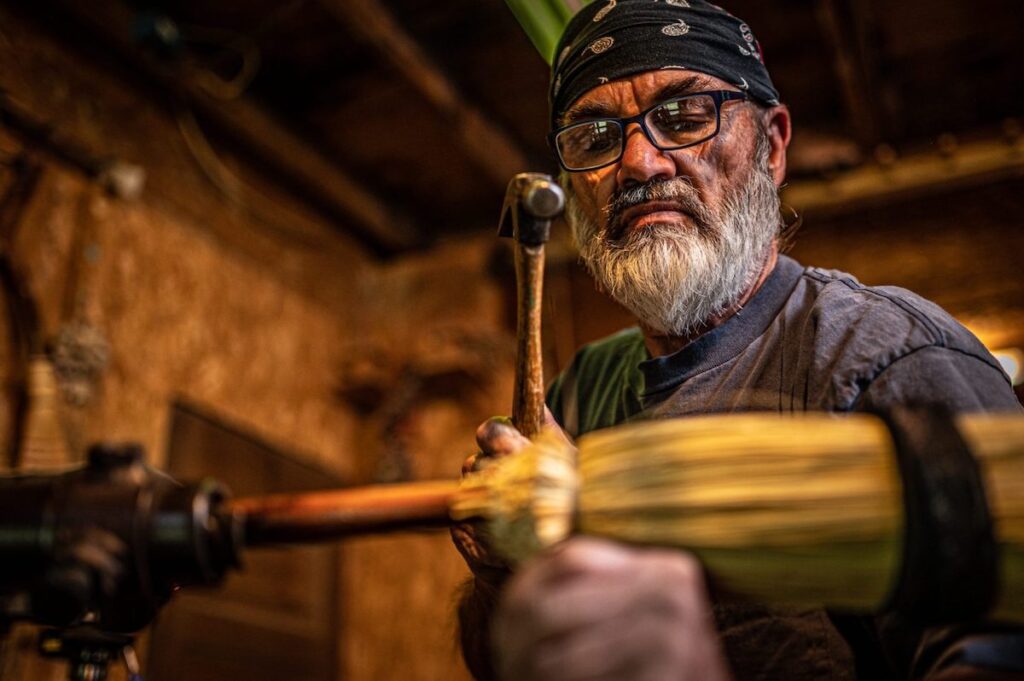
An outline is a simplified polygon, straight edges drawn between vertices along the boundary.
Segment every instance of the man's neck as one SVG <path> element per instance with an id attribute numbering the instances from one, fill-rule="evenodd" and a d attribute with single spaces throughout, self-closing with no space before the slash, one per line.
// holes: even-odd
<path id="1" fill-rule="evenodd" d="M 654 331 L 640 321 L 640 327 L 644 337 L 645 345 L 651 357 L 659 357 L 675 353 L 687 346 L 701 336 L 724 323 L 742 309 L 745 304 L 754 296 L 768 278 L 775 267 L 779 256 L 778 243 L 773 243 L 770 251 L 765 260 L 759 275 L 754 282 L 734 304 L 721 313 L 712 317 L 699 326 L 695 331 L 689 334 L 680 336 Z"/>

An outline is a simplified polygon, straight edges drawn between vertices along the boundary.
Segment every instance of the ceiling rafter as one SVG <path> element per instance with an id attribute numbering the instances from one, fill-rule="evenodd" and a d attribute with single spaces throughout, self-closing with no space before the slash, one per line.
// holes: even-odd
<path id="1" fill-rule="evenodd" d="M 819 26 L 833 54 L 833 66 L 840 88 L 847 115 L 858 142 L 869 151 L 883 141 L 879 113 L 868 93 L 871 89 L 872 83 L 862 32 L 859 27 L 861 17 L 856 0 L 818 0 L 816 4 L 816 15 Z"/>
<path id="2" fill-rule="evenodd" d="M 345 229 L 377 254 L 388 255 L 420 246 L 422 239 L 410 218 L 398 211 L 385 200 L 351 177 L 342 169 L 260 107 L 243 96 L 227 101 L 215 98 L 198 83 L 197 75 L 151 56 L 137 46 L 131 38 L 133 15 L 131 10 L 116 0 L 95 0 L 85 4 L 63 0 L 57 0 L 57 4 L 65 13 L 94 35 L 100 36 L 106 46 L 115 50 L 125 62 L 133 64 L 160 87 L 172 93 L 204 119 L 215 125 L 220 133 L 229 137 L 303 190 L 333 223 L 342 223 Z"/>
<path id="3" fill-rule="evenodd" d="M 504 186 L 512 176 L 527 169 L 528 157 L 509 135 L 463 95 L 457 86 L 431 58 L 420 44 L 402 27 L 391 13 L 376 0 L 321 0 L 321 4 L 335 15 L 355 34 L 364 38 L 389 62 L 449 121 L 462 148 L 479 168 L 500 186 Z"/>
<path id="4" fill-rule="evenodd" d="M 1024 137 L 1011 138 L 996 138 L 961 144 L 943 151 L 918 153 L 899 158 L 886 165 L 870 164 L 844 172 L 828 179 L 796 181 L 787 185 L 783 192 L 783 199 L 801 212 L 814 213 L 816 217 L 847 212 L 859 207 L 907 200 L 920 196 L 932 195 L 959 187 L 974 186 L 1016 178 L 1024 178 Z"/>

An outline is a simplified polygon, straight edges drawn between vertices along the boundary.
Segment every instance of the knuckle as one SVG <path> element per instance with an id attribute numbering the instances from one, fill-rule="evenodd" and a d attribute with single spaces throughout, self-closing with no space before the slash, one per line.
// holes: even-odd
<path id="1" fill-rule="evenodd" d="M 463 477 L 472 473 L 475 473 L 485 469 L 493 463 L 496 458 L 492 452 L 480 451 L 469 456 L 464 462 L 462 468 L 462 473 Z"/>
<path id="2" fill-rule="evenodd" d="M 502 431 L 508 428 L 507 422 L 501 417 L 493 417 L 481 423 L 476 432 L 477 442 L 486 442 L 500 435 Z"/>
<path id="3" fill-rule="evenodd" d="M 582 542 L 570 540 L 565 542 L 555 551 L 544 558 L 549 566 L 548 571 L 555 574 L 570 573 L 584 573 L 592 566 L 593 560 L 589 546 Z"/>
<path id="4" fill-rule="evenodd" d="M 492 420 L 488 420 L 480 424 L 477 429 L 475 436 L 478 444 L 482 449 L 485 443 L 489 440 L 492 429 Z"/>
<path id="5" fill-rule="evenodd" d="M 527 442 L 506 417 L 493 417 L 480 425 L 476 432 L 477 443 L 485 456 L 490 456 L 509 453 L 517 448 L 517 446 Z"/>
<path id="6" fill-rule="evenodd" d="M 695 588 L 704 589 L 704 569 L 698 559 L 690 553 L 678 552 L 663 552 L 659 557 L 660 569 L 664 570 L 678 585 L 693 589 Z"/>

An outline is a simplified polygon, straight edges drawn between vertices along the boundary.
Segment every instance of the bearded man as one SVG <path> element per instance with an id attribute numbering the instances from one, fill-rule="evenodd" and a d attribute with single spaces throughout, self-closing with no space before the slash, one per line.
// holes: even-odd
<path id="1" fill-rule="evenodd" d="M 780 412 L 881 410 L 899 403 L 939 402 L 956 411 L 1021 410 L 1005 374 L 979 341 L 935 305 L 903 289 L 865 287 L 845 273 L 804 267 L 779 252 L 784 233 L 777 190 L 784 181 L 791 120 L 764 66 L 759 46 L 746 24 L 704 0 L 599 0 L 580 11 L 567 28 L 556 53 L 551 87 L 552 135 L 568 196 L 568 216 L 582 259 L 601 287 L 636 315 L 640 325 L 584 347 L 549 390 L 550 417 L 571 437 L 633 419 L 756 410 Z M 816 611 L 778 611 L 750 603 L 712 601 L 695 558 L 679 553 L 576 538 L 523 566 L 513 578 L 472 527 L 459 527 L 453 537 L 475 575 L 459 609 L 465 660 L 478 679 L 535 680 L 802 679 L 1021 678 L 1022 639 L 991 626 L 921 631 L 892 614 L 870 619 Z M 482 452 L 467 467 L 516 451 L 526 440 L 503 420 L 490 420 L 477 431 Z"/>

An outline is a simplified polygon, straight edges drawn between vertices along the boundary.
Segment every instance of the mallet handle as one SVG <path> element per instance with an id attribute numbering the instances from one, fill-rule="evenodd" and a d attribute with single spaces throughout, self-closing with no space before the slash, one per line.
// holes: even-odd
<path id="1" fill-rule="evenodd" d="M 517 347 L 515 371 L 515 381 L 512 410 L 512 420 L 517 429 L 525 436 L 532 439 L 540 430 L 543 423 L 544 395 L 541 337 L 541 324 L 544 264 L 544 246 L 516 243 L 515 260 L 517 284 Z"/>

